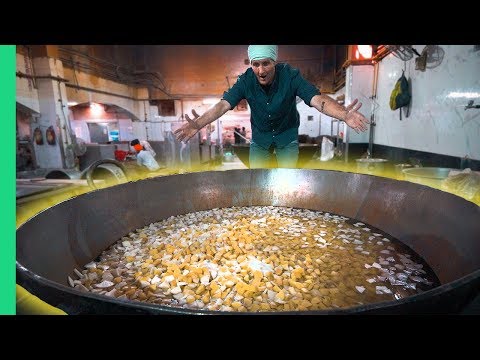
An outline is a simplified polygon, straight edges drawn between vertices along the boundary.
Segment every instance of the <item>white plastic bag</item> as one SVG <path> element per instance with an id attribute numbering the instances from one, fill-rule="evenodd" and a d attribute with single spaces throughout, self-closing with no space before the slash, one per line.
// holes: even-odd
<path id="1" fill-rule="evenodd" d="M 334 144 L 331 140 L 324 136 L 322 140 L 321 151 L 320 161 L 327 161 L 331 160 L 334 156 Z"/>
<path id="2" fill-rule="evenodd" d="M 147 140 L 143 140 L 139 142 L 144 148 L 145 150 L 149 151 L 152 155 L 154 158 L 156 155 L 156 153 Z"/>
<path id="3" fill-rule="evenodd" d="M 476 196 L 480 196 L 480 174 L 472 171 L 468 168 L 460 172 L 453 170 L 450 171 L 448 177 L 442 181 L 442 188 L 457 195 L 464 197 L 468 200 L 472 200 Z"/>

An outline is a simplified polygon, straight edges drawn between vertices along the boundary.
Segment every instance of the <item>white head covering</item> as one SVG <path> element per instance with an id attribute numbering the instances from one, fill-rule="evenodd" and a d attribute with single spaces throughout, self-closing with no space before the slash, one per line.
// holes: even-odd
<path id="1" fill-rule="evenodd" d="M 275 61 L 277 60 L 278 46 L 276 45 L 250 45 L 248 48 L 248 55 L 250 63 L 254 60 L 264 59 L 266 58 L 270 58 Z"/>

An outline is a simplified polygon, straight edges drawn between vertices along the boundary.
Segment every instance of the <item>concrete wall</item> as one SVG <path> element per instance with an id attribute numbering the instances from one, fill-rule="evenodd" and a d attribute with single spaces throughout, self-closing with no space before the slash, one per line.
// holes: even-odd
<path id="1" fill-rule="evenodd" d="M 16 77 L 16 101 L 27 107 L 32 110 L 39 112 L 38 90 L 34 87 L 34 83 L 33 79 L 24 78 Z M 29 75 L 33 75 L 33 68 L 31 60 L 26 56 L 22 54 L 18 53 L 16 55 L 16 67 L 19 72 Z"/>
<path id="2" fill-rule="evenodd" d="M 356 99 L 363 104 L 359 110 L 367 119 L 370 119 L 372 111 L 372 101 L 371 97 L 373 93 L 373 89 L 374 67 L 371 65 L 356 65 L 354 66 L 349 66 L 346 71 L 345 98 L 345 105 L 349 105 L 355 99 Z M 351 129 L 345 124 L 344 129 L 346 129 L 345 133 L 349 143 L 369 143 L 369 129 L 363 132 L 358 133 Z"/>
<path id="3" fill-rule="evenodd" d="M 297 105 L 297 110 L 299 111 L 300 117 L 299 135 L 307 135 L 311 137 L 315 137 L 322 135 L 335 136 L 337 133 L 337 122 L 333 122 L 333 134 L 332 131 L 332 122 L 333 118 L 327 115 L 321 113 L 316 109 L 307 105 L 301 100 Z M 342 88 L 334 94 L 326 94 L 335 100 L 340 96 L 345 94 L 345 87 Z M 339 132 L 344 132 L 344 123 L 339 123 Z M 312 120 L 308 120 L 309 116 L 314 118 Z"/>
<path id="4" fill-rule="evenodd" d="M 39 126 L 44 135 L 47 128 L 53 126 L 56 136 L 56 141 L 54 145 L 47 144 L 46 142 L 42 145 L 34 144 L 37 162 L 40 168 L 71 168 L 75 165 L 71 153 L 68 152 L 68 145 L 70 141 L 67 131 L 63 126 L 68 121 L 66 117 L 68 113 L 63 106 L 67 107 L 67 100 L 65 96 L 65 91 L 57 81 L 50 78 L 37 78 L 39 108 L 40 116 L 37 123 L 31 126 Z M 42 77 L 48 76 L 59 77 L 63 77 L 63 68 L 61 62 L 53 58 L 45 57 L 38 57 L 33 59 L 36 75 Z"/>
<path id="5" fill-rule="evenodd" d="M 136 137 L 133 131 L 133 127 L 132 122 L 130 119 L 121 119 L 118 121 L 119 131 L 119 140 L 122 141 L 130 141 L 132 140 Z"/>
<path id="6" fill-rule="evenodd" d="M 127 110 L 133 114 L 138 118 L 143 118 L 143 110 L 140 108 L 135 100 L 137 94 L 137 90 L 131 87 L 95 76 L 90 74 L 78 71 L 74 74 L 72 69 L 68 68 L 64 69 L 65 78 L 69 80 L 69 84 L 78 85 L 83 87 L 120 95 L 132 98 L 132 99 L 85 90 L 73 88 L 67 86 L 67 95 L 70 102 L 84 103 L 89 102 L 112 104 L 119 106 Z"/>

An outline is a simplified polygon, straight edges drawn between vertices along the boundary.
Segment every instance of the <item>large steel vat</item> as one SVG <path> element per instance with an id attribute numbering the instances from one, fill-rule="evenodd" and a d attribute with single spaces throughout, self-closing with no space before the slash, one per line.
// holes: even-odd
<path id="1" fill-rule="evenodd" d="M 96 294 L 77 291 L 68 285 L 67 276 L 74 277 L 73 268 L 80 269 L 121 237 L 133 230 L 167 217 L 207 209 L 236 206 L 263 205 L 284 206 L 326 211 L 353 218 L 385 231 L 404 243 L 426 260 L 438 277 L 442 285 L 426 292 L 400 300 L 359 306 L 351 308 L 309 312 L 304 313 L 321 314 L 392 313 L 397 314 L 430 313 L 457 313 L 479 293 L 480 283 L 480 207 L 464 199 L 442 191 L 414 183 L 367 175 L 333 171 L 298 169 L 258 169 L 192 173 L 159 177 L 118 185 L 81 195 L 45 210 L 19 227 L 17 231 L 17 282 L 38 297 L 70 314 L 116 314 L 127 313 L 150 314 L 226 314 L 219 312 L 189 310 L 121 300 Z"/>

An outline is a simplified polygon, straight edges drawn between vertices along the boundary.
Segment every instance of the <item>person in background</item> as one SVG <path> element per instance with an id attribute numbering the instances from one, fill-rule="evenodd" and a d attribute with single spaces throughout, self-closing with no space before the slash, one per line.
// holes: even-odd
<path id="1" fill-rule="evenodd" d="M 138 143 L 133 145 L 133 147 L 137 153 L 136 158 L 137 156 L 137 163 L 138 165 L 146 167 L 150 171 L 155 171 L 161 168 L 155 159 L 151 154 L 150 152 L 146 151 L 142 145 Z"/>
<path id="2" fill-rule="evenodd" d="M 235 144 L 239 144 L 240 143 L 240 139 L 239 132 L 240 134 L 240 129 L 239 127 L 235 127 L 234 130 L 234 142 Z"/>
<path id="3" fill-rule="evenodd" d="M 150 152 L 155 159 L 156 153 L 150 144 L 147 140 L 141 140 L 140 143 L 144 148 L 145 150 Z"/>
<path id="4" fill-rule="evenodd" d="M 240 142 L 241 144 L 245 144 L 246 142 L 246 128 L 244 127 L 242 127 L 242 130 L 240 132 Z"/>
<path id="5" fill-rule="evenodd" d="M 251 123 L 252 133 L 249 157 L 250 168 L 272 167 L 276 156 L 278 167 L 296 167 L 299 153 L 298 130 L 300 122 L 296 105 L 296 96 L 300 97 L 308 106 L 315 108 L 323 114 L 345 121 L 347 125 L 357 132 L 366 130 L 369 120 L 357 110 L 363 105 L 356 99 L 347 107 L 342 106 L 326 94 L 322 94 L 314 85 L 304 79 L 298 70 L 285 63 L 277 63 L 278 45 L 249 45 L 248 50 L 248 55 L 251 66 L 240 76 L 237 81 L 229 90 L 225 91 L 221 100 L 194 121 L 186 115 L 187 123 L 178 129 L 174 133 L 179 141 L 187 141 L 195 135 L 200 129 L 214 121 L 236 106 L 242 99 L 246 99 L 251 109 Z"/>
<path id="6" fill-rule="evenodd" d="M 150 152 L 155 159 L 156 153 L 148 141 L 144 140 L 139 141 L 138 139 L 135 139 L 131 141 L 131 146 L 135 146 L 133 145 L 138 144 L 142 145 L 145 150 Z"/>

